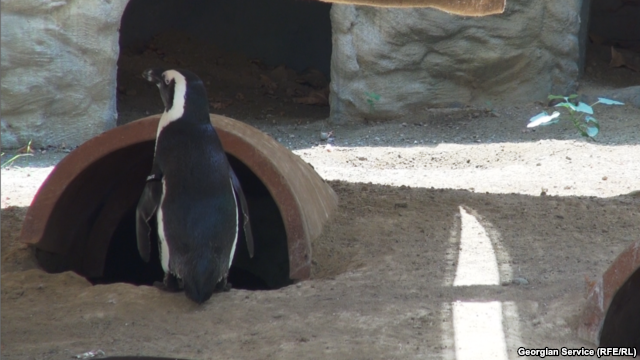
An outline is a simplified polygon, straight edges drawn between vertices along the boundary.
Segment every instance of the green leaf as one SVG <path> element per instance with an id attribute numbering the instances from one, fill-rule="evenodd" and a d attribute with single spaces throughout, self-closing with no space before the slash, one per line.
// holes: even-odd
<path id="1" fill-rule="evenodd" d="M 592 107 L 585 103 L 581 102 L 579 102 L 578 106 L 574 109 L 576 110 L 585 113 L 589 114 L 593 114 L 593 110 Z"/>
<path id="2" fill-rule="evenodd" d="M 30 153 L 26 153 L 24 154 L 17 154 L 7 161 L 1 164 L 0 167 L 4 167 L 11 164 L 16 160 L 21 157 L 28 156 L 32 156 L 34 155 Z"/>
<path id="3" fill-rule="evenodd" d="M 545 111 L 542 112 L 532 117 L 529 121 L 532 122 L 539 119 L 540 118 L 544 116 L 548 116 L 549 114 Z"/>
<path id="4" fill-rule="evenodd" d="M 380 95 L 377 94 L 373 92 L 365 92 L 365 95 L 369 98 L 373 100 L 378 101 L 380 99 Z"/>
<path id="5" fill-rule="evenodd" d="M 587 127 L 587 128 L 586 132 L 588 136 L 593 138 L 594 137 L 598 134 L 599 130 L 599 127 Z"/>
<path id="6" fill-rule="evenodd" d="M 578 96 L 577 94 L 573 94 L 568 97 L 570 99 L 574 99 L 578 97 Z"/>
<path id="7" fill-rule="evenodd" d="M 591 123 L 596 127 L 599 129 L 599 124 L 598 120 L 591 116 L 587 116 L 585 117 L 585 121 L 589 126 L 589 123 Z"/>
<path id="8" fill-rule="evenodd" d="M 565 99 L 565 97 L 563 96 L 553 95 L 549 95 L 548 98 L 548 100 L 561 99 Z"/>
<path id="9" fill-rule="evenodd" d="M 567 102 L 563 102 L 555 105 L 557 108 L 558 106 L 567 108 L 575 112 L 576 108 L 573 104 Z"/>
<path id="10" fill-rule="evenodd" d="M 533 117 L 529 121 L 531 122 L 526 126 L 529 128 L 540 126 L 544 126 L 556 123 L 560 120 L 556 118 L 560 117 L 560 113 L 556 111 L 549 115 L 545 110 L 543 112 Z"/>
<path id="11" fill-rule="evenodd" d="M 31 154 L 31 148 L 32 140 L 29 140 L 29 141 L 26 147 L 26 153 L 21 154 L 17 154 L 7 161 L 2 163 L 0 167 L 4 167 L 11 164 L 16 160 L 21 157 L 28 156 L 33 156 L 33 154 Z M 2 153 L 1 156 L 5 156 L 5 153 Z"/>
<path id="12" fill-rule="evenodd" d="M 607 105 L 624 105 L 624 103 L 618 101 L 612 100 L 605 98 L 598 98 L 598 102 Z"/>

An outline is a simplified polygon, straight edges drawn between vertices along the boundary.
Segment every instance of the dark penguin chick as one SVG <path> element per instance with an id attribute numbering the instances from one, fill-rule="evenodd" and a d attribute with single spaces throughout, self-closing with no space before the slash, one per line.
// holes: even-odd
<path id="1" fill-rule="evenodd" d="M 156 216 L 161 262 L 165 274 L 164 289 L 176 291 L 183 287 L 187 297 L 199 304 L 210 298 L 214 292 L 228 289 L 227 278 L 239 236 L 243 231 L 251 257 L 253 254 L 253 242 L 246 201 L 238 179 L 231 168 L 218 136 L 210 121 L 207 97 L 202 81 L 194 74 L 186 70 L 170 70 L 150 69 L 143 72 L 144 78 L 158 86 L 165 108 L 158 125 L 152 170 L 137 206 L 136 219 L 138 249 L 142 258 L 148 262 L 150 254 L 150 221 Z"/>

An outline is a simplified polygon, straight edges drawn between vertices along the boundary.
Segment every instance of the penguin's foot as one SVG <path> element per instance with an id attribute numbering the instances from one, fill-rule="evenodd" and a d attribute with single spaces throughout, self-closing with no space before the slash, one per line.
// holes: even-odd
<path id="1" fill-rule="evenodd" d="M 227 292 L 231 290 L 232 286 L 232 284 L 228 282 L 226 278 L 225 278 L 216 284 L 215 292 Z"/>
<path id="2" fill-rule="evenodd" d="M 157 282 L 159 281 L 154 282 L 154 286 L 164 291 L 171 292 L 177 292 L 181 291 L 181 286 L 179 279 L 174 275 L 170 273 L 166 273 L 163 282 Z"/>

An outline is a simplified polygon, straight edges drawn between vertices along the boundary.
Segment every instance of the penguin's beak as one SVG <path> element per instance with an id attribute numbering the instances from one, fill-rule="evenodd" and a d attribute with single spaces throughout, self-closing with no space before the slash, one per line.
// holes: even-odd
<path id="1" fill-rule="evenodd" d="M 142 77 L 148 81 L 153 83 L 159 86 L 164 82 L 162 74 L 163 74 L 164 70 L 157 68 L 146 69 L 142 74 Z"/>
<path id="2" fill-rule="evenodd" d="M 172 81 L 166 84 L 163 74 L 165 71 L 164 69 L 156 68 L 146 69 L 142 74 L 142 77 L 148 81 L 155 84 L 159 88 L 161 97 L 163 102 L 165 106 L 165 111 L 167 111 L 171 108 L 173 100 L 173 96 L 174 88 L 175 83 Z"/>

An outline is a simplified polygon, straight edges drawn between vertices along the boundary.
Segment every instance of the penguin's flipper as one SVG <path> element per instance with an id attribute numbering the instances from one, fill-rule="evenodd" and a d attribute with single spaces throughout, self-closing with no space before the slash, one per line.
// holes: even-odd
<path id="1" fill-rule="evenodd" d="M 162 184 L 160 176 L 150 175 L 144 188 L 136 209 L 136 232 L 138 249 L 141 257 L 145 262 L 149 262 L 151 241 L 150 237 L 151 229 L 149 222 L 155 213 L 160 203 L 162 195 Z"/>
<path id="2" fill-rule="evenodd" d="M 239 180 L 236 175 L 234 171 L 230 168 L 230 175 L 233 187 L 237 197 L 240 201 L 240 207 L 244 217 L 243 226 L 246 242 L 250 257 L 252 258 L 254 254 L 254 245 L 252 232 L 250 223 L 249 214 L 247 203 L 241 186 Z"/>

